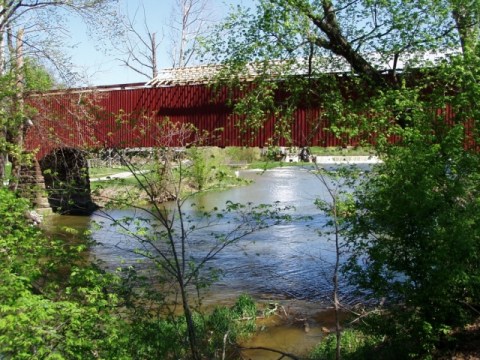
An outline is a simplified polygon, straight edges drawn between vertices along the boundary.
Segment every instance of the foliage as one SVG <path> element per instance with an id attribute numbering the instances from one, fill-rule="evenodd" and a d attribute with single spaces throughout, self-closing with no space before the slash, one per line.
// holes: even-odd
<path id="1" fill-rule="evenodd" d="M 70 301 L 52 301 L 30 293 L 21 291 L 22 295 L 15 299 L 15 303 L 2 305 L 2 319 L 0 323 L 0 341 L 2 345 L 1 353 L 11 359 L 41 359 L 45 358 L 66 359 L 95 359 L 97 354 L 103 357 L 125 358 L 126 347 L 122 342 L 120 337 L 122 330 L 117 321 L 93 307 L 85 307 Z M 14 289 L 4 288 L 2 290 L 12 291 Z M 15 291 L 20 291 L 17 284 Z"/>
<path id="2" fill-rule="evenodd" d="M 245 182 L 236 176 L 228 163 L 230 161 L 234 163 L 248 161 L 258 156 L 256 149 L 249 150 L 245 149 L 231 148 L 223 149 L 212 147 L 193 147 L 187 150 L 187 155 L 191 162 L 190 166 L 186 168 L 183 176 L 187 176 L 190 186 L 197 191 L 201 191 L 217 189 L 228 186 L 237 185 Z"/>
<path id="3" fill-rule="evenodd" d="M 192 163 L 190 167 L 188 176 L 192 179 L 193 187 L 199 190 L 204 190 L 207 185 L 211 185 L 216 178 L 224 176 L 226 170 L 221 168 L 224 161 L 219 158 L 220 154 L 210 149 L 202 149 L 195 147 L 191 147 L 188 151 L 189 158 L 191 159 Z"/>
<path id="4" fill-rule="evenodd" d="M 171 319 L 167 318 L 148 318 L 147 316 L 143 318 L 133 318 L 136 320 L 128 327 L 128 347 L 129 353 L 132 359 L 144 358 L 149 359 L 157 358 L 168 359 L 180 359 L 187 358 L 187 353 L 188 345 L 186 342 L 187 336 L 185 319 L 180 317 Z"/>
<path id="5" fill-rule="evenodd" d="M 229 308 L 223 307 L 216 307 L 212 313 L 205 319 L 205 332 L 204 336 L 208 334 L 207 343 L 204 347 L 209 350 L 206 354 L 208 358 L 221 358 L 220 351 L 228 349 L 232 352 L 231 345 L 236 344 L 238 340 L 244 339 L 254 333 L 256 329 L 255 321 L 257 308 L 252 298 L 247 295 L 241 295 L 237 300 L 233 307 Z"/>
<path id="6" fill-rule="evenodd" d="M 356 180 L 359 175 L 359 169 L 354 166 L 339 166 L 332 171 L 317 168 L 316 175 L 320 183 L 325 190 L 325 198 L 320 197 L 315 200 L 315 204 L 319 210 L 323 212 L 327 217 L 327 221 L 323 226 L 325 230 L 319 233 L 334 243 L 334 260 L 331 266 L 332 292 L 331 296 L 335 315 L 336 355 L 337 359 L 341 358 L 342 348 L 341 350 L 343 333 L 340 321 L 340 311 L 345 309 L 342 303 L 340 293 L 340 266 L 348 255 L 347 250 L 347 245 L 344 238 L 346 230 L 346 222 L 345 220 L 354 209 L 354 202 L 351 192 L 356 184 Z"/>
<path id="7" fill-rule="evenodd" d="M 107 200 L 108 206 L 124 207 L 131 203 L 131 198 L 137 198 L 136 205 L 150 202 L 151 194 L 157 203 L 174 199 L 177 195 L 175 185 L 181 178 L 184 183 L 181 187 L 182 192 L 180 196 L 184 197 L 202 191 L 221 190 L 232 186 L 243 185 L 249 181 L 236 176 L 232 167 L 227 165 L 227 161 L 231 161 L 236 164 L 254 156 L 257 151 L 231 151 L 226 149 L 204 147 L 206 148 L 190 148 L 185 153 L 179 152 L 173 164 L 181 160 L 183 162 L 181 166 L 174 166 L 170 170 L 171 164 L 166 163 L 161 158 L 161 153 L 171 156 L 171 151 L 161 149 L 157 150 L 160 154 L 142 157 L 140 161 L 131 159 L 133 168 L 129 169 L 124 166 L 117 168 L 88 168 L 91 182 L 90 186 L 94 190 L 94 194 L 102 204 Z M 131 172 L 128 177 L 116 178 L 115 175 L 122 172 L 130 172 L 130 169 L 137 173 L 137 178 Z M 102 194 L 106 194 L 110 192 L 116 196 L 106 196 L 110 199 L 102 198 Z M 148 192 L 144 191 L 144 185 L 148 185 Z M 106 177 L 99 181 L 99 177 Z"/>
<path id="8" fill-rule="evenodd" d="M 37 62 L 34 58 L 26 58 L 24 66 L 25 80 L 25 91 L 44 91 L 49 90 L 53 87 L 54 83 L 53 75 L 43 66 Z"/>
<path id="9" fill-rule="evenodd" d="M 271 120 L 275 119 L 275 134 L 268 145 L 276 145 L 283 139 L 289 144 L 291 132 L 296 130 L 293 123 L 293 111 L 303 109 L 310 128 L 304 135 L 304 144 L 293 144 L 299 146 L 309 145 L 319 129 L 327 128 L 344 142 L 368 140 L 372 134 L 389 136 L 391 131 L 396 131 L 391 114 L 401 112 L 394 97 L 390 97 L 390 104 L 382 109 L 375 106 L 375 98 L 385 98 L 384 91 L 401 90 L 418 80 L 418 65 L 429 67 L 438 61 L 433 54 L 451 53 L 459 44 L 458 31 L 467 26 L 476 27 L 474 19 L 478 11 L 473 4 L 453 1 L 423 2 L 398 1 L 384 2 L 361 1 L 353 3 L 345 0 L 313 2 L 308 0 L 290 1 L 285 0 L 261 1 L 252 9 L 238 7 L 216 30 L 218 35 L 205 42 L 206 55 L 225 65 L 218 79 L 219 84 L 228 85 L 232 90 L 233 109 L 238 115 L 238 125 L 248 141 L 257 130 L 270 125 Z M 458 13 L 465 22 L 457 23 L 451 13 Z M 387 66 L 390 72 L 389 76 L 383 75 Z M 413 102 L 417 97 L 410 98 Z"/>
<path id="10" fill-rule="evenodd" d="M 381 341 L 379 337 L 376 337 L 365 334 L 357 330 L 348 329 L 343 332 L 341 340 L 342 359 L 349 360 L 362 360 L 372 358 L 378 358 L 379 353 L 376 348 Z M 310 354 L 309 359 L 314 360 L 331 360 L 336 359 L 337 338 L 336 338 L 335 334 L 330 334 L 323 339 L 314 349 Z M 382 356 L 382 359 L 393 359 L 387 356 Z"/>
<path id="11" fill-rule="evenodd" d="M 241 295 L 232 307 L 218 306 L 210 313 L 193 312 L 193 318 L 197 332 L 199 347 L 199 352 L 203 358 L 214 359 L 222 359 L 222 353 L 233 354 L 236 350 L 237 341 L 251 335 L 255 330 L 256 306 L 252 299 L 246 295 Z M 187 341 L 188 333 L 185 317 L 172 315 L 172 316 L 157 315 L 156 311 L 146 312 L 140 312 L 132 317 L 132 322 L 128 329 L 129 354 L 135 359 L 140 358 L 147 358 L 178 359 L 189 358 Z"/>
<path id="12" fill-rule="evenodd" d="M 76 249 L 67 249 L 61 244 L 45 237 L 39 229 L 27 223 L 24 213 L 29 209 L 26 201 L 18 198 L 11 192 L 5 189 L 0 189 L 0 243 L 2 267 L 0 271 L 0 355 L 9 359 L 91 359 L 99 357 L 125 359 L 125 346 L 122 342 L 122 319 L 111 317 L 110 312 L 116 304 L 116 297 L 107 290 L 113 279 L 94 268 L 80 270 L 73 268 L 68 278 L 66 287 L 60 287 L 51 273 L 59 270 L 57 264 L 74 263 L 77 255 Z"/>
<path id="13" fill-rule="evenodd" d="M 14 194 L 2 188 L 0 191 L 2 201 L 0 203 L 1 223 L 0 232 L 1 230 L 2 250 L 0 254 L 3 266 L 2 269 L 5 273 L 13 272 L 15 275 L 23 278 L 27 281 L 34 281 L 40 274 L 39 269 L 38 256 L 35 254 L 44 254 L 44 244 L 35 241 L 39 236 L 38 230 L 34 227 L 27 225 L 25 220 L 24 213 L 28 208 L 28 201 L 21 199 L 17 199 Z"/>
<path id="14" fill-rule="evenodd" d="M 260 159 L 260 153 L 259 149 L 255 148 L 247 147 L 227 147 L 225 150 L 227 159 L 232 163 L 240 163 L 244 162 L 248 163 L 252 163 L 252 162 Z"/>
<path id="15" fill-rule="evenodd" d="M 368 146 L 364 147 L 359 146 L 357 147 L 350 147 L 346 148 L 338 147 L 309 147 L 310 150 L 313 155 L 326 156 L 370 156 L 374 154 L 376 150 L 372 146 Z"/>
<path id="16" fill-rule="evenodd" d="M 80 253 L 86 248 L 81 244 L 71 245 L 48 238 L 36 227 L 27 223 L 24 213 L 28 210 L 28 201 L 16 197 L 14 193 L 0 188 L 0 259 L 2 263 L 0 274 L 0 357 L 7 359 L 125 359 L 152 358 L 173 359 L 188 358 L 188 330 L 186 317 L 159 312 L 155 306 L 163 303 L 158 290 L 148 286 L 149 282 L 136 274 L 133 270 L 120 272 L 119 276 L 105 273 L 87 263 Z M 202 354 L 209 358 L 227 348 L 233 348 L 236 340 L 254 330 L 256 307 L 252 299 L 242 295 L 232 309 L 218 308 L 210 315 L 193 314 Z M 222 342 L 225 328 L 229 333 L 227 342 Z M 137 291 L 143 289 L 144 295 Z"/>
<path id="17" fill-rule="evenodd" d="M 352 220 L 352 227 L 349 235 L 350 249 L 353 253 L 347 268 L 353 282 L 370 291 L 375 298 L 385 298 L 397 315 L 394 321 L 400 322 L 396 329 L 414 339 L 423 339 L 423 348 L 438 339 L 446 328 L 464 324 L 472 319 L 471 307 L 479 304 L 479 260 L 480 214 L 478 185 L 480 178 L 480 160 L 478 154 L 463 150 L 464 129 L 461 124 L 447 130 L 442 139 L 413 130 L 405 133 L 406 146 L 393 147 L 388 150 L 386 162 L 375 171 L 357 192 L 356 214 Z M 394 333 L 391 338 L 399 338 L 400 334 Z"/>

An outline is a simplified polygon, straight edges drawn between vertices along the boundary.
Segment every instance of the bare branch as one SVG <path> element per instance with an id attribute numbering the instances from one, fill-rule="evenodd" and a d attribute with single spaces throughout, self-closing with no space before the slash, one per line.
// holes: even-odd
<path id="1" fill-rule="evenodd" d="M 170 30 L 170 39 L 171 45 L 170 54 L 173 67 L 185 67 L 193 60 L 197 53 L 198 41 L 198 37 L 202 35 L 206 35 L 208 24 L 213 22 L 214 17 L 212 12 L 209 9 L 210 0 L 176 0 L 175 5 L 172 11 L 171 21 L 169 25 Z"/>
<path id="2" fill-rule="evenodd" d="M 286 357 L 295 360 L 301 360 L 301 358 L 293 354 L 285 352 L 279 350 L 266 347 L 242 347 L 239 349 L 244 350 L 263 350 L 279 354 L 282 356 L 278 359 L 282 359 Z"/>
<path id="3" fill-rule="evenodd" d="M 146 9 L 142 3 L 136 10 L 133 16 L 124 18 L 121 25 L 124 30 L 123 42 L 117 43 L 113 43 L 114 48 L 121 52 L 123 57 L 117 57 L 118 61 L 122 62 L 125 66 L 139 74 L 149 79 L 156 77 L 158 73 L 158 58 L 157 54 L 160 43 L 157 37 L 157 33 L 151 30 L 147 22 Z M 140 11 L 142 14 L 141 18 L 142 26 L 137 25 L 137 18 Z"/>

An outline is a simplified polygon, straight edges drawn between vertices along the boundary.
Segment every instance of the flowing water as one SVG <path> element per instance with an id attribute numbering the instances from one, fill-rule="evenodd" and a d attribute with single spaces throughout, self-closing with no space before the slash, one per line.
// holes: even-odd
<path id="1" fill-rule="evenodd" d="M 332 276 L 331 269 L 335 254 L 333 240 L 318 233 L 328 219 L 313 205 L 316 198 L 328 200 L 326 189 L 309 168 L 287 167 L 264 171 L 242 171 L 239 176 L 252 180 L 250 185 L 219 192 L 207 192 L 189 201 L 206 209 L 223 208 L 227 201 L 242 203 L 269 204 L 280 201 L 282 205 L 294 206 L 296 210 L 289 210 L 293 215 L 305 218 L 256 232 L 220 252 L 210 265 L 223 270 L 223 276 L 206 291 L 204 305 L 231 304 L 241 293 L 248 293 L 256 299 L 268 303 L 279 303 L 282 307 L 283 316 L 266 321 L 265 330 L 246 345 L 278 348 L 298 354 L 319 341 L 326 328 L 332 328 L 331 312 L 325 310 L 331 305 Z M 106 267 L 115 268 L 121 263 L 135 263 L 140 257 L 132 252 L 139 244 L 130 240 L 110 226 L 92 227 L 93 222 L 105 222 L 104 215 L 119 218 L 126 216 L 134 217 L 140 215 L 133 209 L 103 210 L 88 217 L 53 216 L 50 224 L 57 227 L 68 226 L 78 229 L 92 229 L 92 238 L 102 245 L 91 248 L 91 255 L 103 261 Z M 251 351 L 246 357 L 252 359 L 278 358 L 278 354 Z M 199 246 L 191 251 L 194 256 L 205 254 L 208 249 L 208 242 L 199 242 Z M 347 295 L 352 291 L 343 285 L 344 301 L 351 302 L 355 300 Z M 188 203 L 185 209 L 193 209 Z M 309 330 L 304 329 L 307 321 Z M 202 236 L 209 234 L 205 231 Z"/>

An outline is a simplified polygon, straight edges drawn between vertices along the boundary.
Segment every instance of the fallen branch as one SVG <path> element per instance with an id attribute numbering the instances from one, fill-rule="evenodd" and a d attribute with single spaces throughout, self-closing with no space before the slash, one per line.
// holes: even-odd
<path id="1" fill-rule="evenodd" d="M 385 311 L 381 309 L 373 309 L 373 310 L 362 313 L 361 314 L 351 311 L 349 312 L 356 316 L 356 318 L 352 320 L 347 324 L 350 325 L 351 325 L 357 322 L 358 322 L 364 318 L 367 317 L 372 314 L 381 314 Z"/>
<path id="2" fill-rule="evenodd" d="M 300 358 L 293 354 L 270 348 L 266 347 L 240 347 L 241 350 L 261 350 L 273 352 L 278 354 L 282 355 L 278 360 L 282 359 L 285 357 L 287 357 L 294 360 L 301 360 Z"/>
<path id="3" fill-rule="evenodd" d="M 466 306 L 471 310 L 476 313 L 480 315 L 480 311 L 470 304 L 464 301 L 460 301 L 460 303 Z"/>

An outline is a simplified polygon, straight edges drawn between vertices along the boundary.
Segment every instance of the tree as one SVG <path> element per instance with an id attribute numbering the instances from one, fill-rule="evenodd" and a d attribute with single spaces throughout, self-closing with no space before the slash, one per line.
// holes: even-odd
<path id="1" fill-rule="evenodd" d="M 476 50 L 478 45 L 479 25 L 479 5 L 477 1 L 470 2 L 462 0 L 451 0 L 447 3 L 451 6 L 451 13 L 453 17 L 460 41 L 463 53 L 465 54 Z"/>
<path id="2" fill-rule="evenodd" d="M 332 299 L 335 315 L 335 326 L 336 346 L 335 357 L 337 360 L 341 359 L 342 351 L 342 327 L 340 318 L 342 310 L 345 310 L 341 302 L 340 295 L 340 280 L 342 263 L 347 256 L 347 244 L 344 238 L 346 227 L 346 220 L 350 212 L 354 209 L 354 203 L 351 191 L 358 176 L 358 169 L 348 166 L 342 166 L 334 171 L 329 171 L 316 167 L 316 176 L 323 187 L 326 191 L 326 198 L 319 198 L 315 200 L 316 206 L 330 218 L 325 225 L 326 231 L 320 233 L 321 235 L 333 238 L 335 259 L 332 268 Z"/>
<path id="3" fill-rule="evenodd" d="M 119 42 L 113 41 L 113 47 L 119 51 L 121 56 L 118 60 L 130 69 L 150 80 L 158 75 L 158 50 L 162 39 L 158 39 L 158 32 L 152 31 L 147 22 L 146 17 L 146 10 L 142 3 L 136 10 L 132 18 L 128 16 L 122 18 L 121 29 L 122 27 L 122 41 Z M 137 25 L 137 16 L 139 12 L 143 12 L 142 21 L 143 30 Z"/>
<path id="4" fill-rule="evenodd" d="M 243 78 L 252 79 L 256 86 L 237 105 L 237 111 L 244 115 L 245 127 L 260 126 L 272 114 L 289 124 L 291 108 L 308 105 L 304 102 L 312 101 L 321 106 L 342 127 L 341 119 L 348 126 L 347 112 L 353 107 L 360 110 L 355 113 L 370 113 L 372 106 L 368 102 L 360 108 L 365 101 L 384 92 L 401 90 L 405 82 L 414 82 L 418 65 L 425 66 L 439 61 L 459 47 L 463 34 L 474 32 L 476 8 L 471 3 L 451 1 L 395 1 L 391 2 L 363 1 L 338 1 L 277 0 L 273 1 L 260 1 L 256 10 L 240 9 L 229 17 L 225 23 L 217 28 L 217 36 L 207 44 L 206 57 L 228 65 L 221 77 L 231 79 L 234 84 Z M 392 118 L 401 118 L 404 111 L 393 99 L 387 110 Z M 271 82 L 272 78 L 281 74 L 282 91 L 292 95 L 280 101 L 275 96 L 278 92 L 279 81 Z M 358 115 L 354 122 L 363 121 L 365 126 L 377 119 L 369 115 L 363 119 Z M 339 79 L 338 73 L 358 75 L 353 77 Z M 255 102 L 260 91 L 264 100 Z M 458 14 L 459 19 L 455 22 L 453 14 Z M 321 91 L 317 91 L 318 83 L 322 85 Z M 343 89 L 339 91 L 339 81 Z"/>
<path id="5" fill-rule="evenodd" d="M 382 330 L 387 333 L 391 342 L 399 348 L 420 355 L 429 351 L 451 327 L 464 325 L 477 316 L 480 299 L 478 277 L 480 270 L 478 266 L 480 225 L 478 221 L 479 208 L 478 203 L 479 155 L 462 150 L 464 128 L 456 125 L 440 143 L 425 134 L 411 133 L 408 146 L 390 150 L 384 166 L 378 168 L 356 192 L 357 203 L 355 216 L 350 223 L 349 245 L 353 254 L 346 269 L 353 282 L 390 306 L 391 319 Z"/>
<path id="6" fill-rule="evenodd" d="M 172 63 L 172 67 L 177 68 L 182 68 L 187 66 L 198 56 L 199 44 L 199 36 L 208 37 L 208 27 L 214 22 L 212 10 L 209 10 L 210 0 L 175 0 L 171 18 L 169 25 L 170 31 L 170 40 L 171 44 L 170 55 Z"/>
<path id="7" fill-rule="evenodd" d="M 126 15 L 120 23 L 119 28 L 114 26 L 115 31 L 119 31 L 122 42 L 115 41 L 111 44 L 120 54 L 119 61 L 128 68 L 150 80 L 157 77 L 160 58 L 158 51 L 163 42 L 164 47 L 168 48 L 172 68 L 181 68 L 185 67 L 198 57 L 199 46 L 198 37 L 208 35 L 208 26 L 213 22 L 212 13 L 209 9 L 210 0 L 175 0 L 167 25 L 168 31 L 161 30 L 161 35 L 159 40 L 159 31 L 154 31 L 147 20 L 146 10 L 143 4 L 139 5 L 132 16 Z M 169 35 L 165 38 L 164 32 Z"/>
<path id="8" fill-rule="evenodd" d="M 28 58 L 42 66 L 49 64 L 51 68 L 67 82 L 74 80 L 75 76 L 71 70 L 68 61 L 58 50 L 65 45 L 63 34 L 63 20 L 67 14 L 74 14 L 80 16 L 88 23 L 93 26 L 97 20 L 112 16 L 112 5 L 117 1 L 111 0 L 40 1 L 17 0 L 0 2 L 0 75 L 7 84 L 2 90 L 2 116 L 0 136 L 0 175 L 4 176 L 5 158 L 7 154 L 12 158 L 12 175 L 18 179 L 20 163 L 24 161 L 22 156 L 23 148 L 24 123 L 28 117 L 23 106 L 25 88 L 22 80 L 26 78 L 25 71 L 32 66 L 25 67 L 24 59 Z M 46 84 L 38 84 L 38 90 Z M 29 86 L 33 85 L 31 76 Z"/>
<path id="9" fill-rule="evenodd" d="M 250 61 L 269 58 L 273 60 L 302 59 L 310 53 L 310 46 L 314 46 L 316 55 L 337 55 L 350 66 L 353 72 L 366 76 L 378 85 L 383 86 L 385 79 L 379 76 L 384 70 L 379 62 L 392 61 L 390 70 L 395 71 L 399 63 L 395 61 L 405 54 L 414 54 L 418 51 L 439 51 L 458 46 L 459 42 L 473 41 L 478 24 L 476 20 L 478 11 L 476 3 L 456 0 L 427 2 L 422 1 L 406 2 L 401 0 L 390 2 L 362 1 L 357 2 L 324 0 L 317 2 L 305 0 L 276 0 L 272 1 L 260 1 L 256 10 L 240 9 L 229 18 L 217 31 L 224 31 L 225 38 L 220 39 L 219 47 L 228 46 L 229 52 L 215 52 L 219 60 L 238 60 Z M 243 34 L 236 38 L 233 34 Z M 464 36 L 471 36 L 469 41 Z"/>
<path id="10" fill-rule="evenodd" d="M 227 202 L 224 209 L 208 209 L 192 204 L 188 206 L 188 200 L 198 192 L 215 189 L 210 180 L 208 187 L 203 178 L 205 170 L 198 167 L 218 168 L 213 164 L 203 163 L 198 153 L 188 152 L 193 155 L 187 160 L 171 145 L 180 143 L 191 147 L 201 143 L 202 136 L 191 125 L 174 123 L 166 119 L 160 122 L 154 122 L 147 116 L 142 119 L 136 119 L 135 126 L 140 134 L 158 134 L 156 140 L 158 144 L 155 149 L 155 172 L 140 172 L 139 164 L 122 156 L 122 160 L 134 177 L 142 193 L 146 196 L 147 205 L 138 204 L 138 194 L 129 190 L 124 194 L 112 199 L 110 206 L 117 208 L 126 206 L 136 208 L 136 217 L 117 217 L 105 211 L 102 216 L 109 222 L 101 226 L 112 226 L 125 235 L 127 243 L 118 245 L 142 257 L 155 269 L 155 278 L 160 280 L 161 290 L 153 301 L 164 309 L 170 304 L 164 299 L 179 299 L 179 304 L 173 300 L 173 306 L 181 305 L 186 325 L 188 341 L 191 357 L 197 359 L 212 355 L 201 353 L 210 347 L 201 341 L 199 334 L 201 322 L 195 320 L 194 307 L 196 302 L 192 289 L 198 293 L 218 276 L 218 269 L 212 268 L 210 264 L 223 249 L 236 243 L 255 232 L 289 221 L 291 216 L 281 204 L 263 205 L 242 204 Z M 227 175 L 219 171 L 217 176 L 220 183 Z M 159 193 L 161 199 L 170 199 L 170 202 L 159 202 Z M 192 193 L 187 191 L 190 189 L 200 189 Z M 231 339 L 228 331 L 224 339 Z M 174 314 L 173 309 L 163 313 Z"/>
<path id="11" fill-rule="evenodd" d="M 478 180 L 479 113 L 474 94 L 478 91 L 478 17 L 480 6 L 476 1 L 340 1 L 275 0 L 260 2 L 255 10 L 238 9 L 218 30 L 218 36 L 207 45 L 207 54 L 225 65 L 220 81 L 247 93 L 234 104 L 245 129 L 255 129 L 272 117 L 280 123 L 278 136 L 288 137 L 293 109 L 314 107 L 323 109 L 311 119 L 313 132 L 322 119 L 328 119 L 331 130 L 341 137 L 374 140 L 375 149 L 385 162 L 372 177 L 368 176 L 357 194 L 356 209 L 350 212 L 350 249 L 354 254 L 346 268 L 352 282 L 379 300 L 386 296 L 391 310 L 398 309 L 391 321 L 387 339 L 409 339 L 403 350 L 419 355 L 429 351 L 450 327 L 467 322 L 478 312 L 478 266 L 478 194 L 474 185 Z M 453 272 L 444 275 L 448 254 L 454 258 Z M 423 348 L 413 346 L 420 338 Z M 250 79 L 254 85 L 245 86 L 245 79 Z M 463 315 L 453 320 L 454 313 Z"/>
<path id="12" fill-rule="evenodd" d="M 21 151 L 18 151 L 22 148 L 25 134 L 25 126 L 23 117 L 24 109 L 24 85 L 23 66 L 24 68 L 23 41 L 24 32 L 21 28 L 16 36 L 16 41 L 15 45 L 13 44 L 12 33 L 8 31 L 8 46 L 10 54 L 14 57 L 15 61 L 12 65 L 12 74 L 11 79 L 13 80 L 11 101 L 10 102 L 8 111 L 12 124 L 6 128 L 5 135 L 5 143 L 11 143 L 16 151 L 11 152 L 11 157 L 12 167 L 11 171 L 13 179 L 19 179 L 21 163 Z M 9 184 L 11 189 L 16 190 L 19 180 L 15 180 Z"/>
<path id="13" fill-rule="evenodd" d="M 61 49 L 66 46 L 66 30 L 63 24 L 68 16 L 78 16 L 84 20 L 92 31 L 102 27 L 109 20 L 116 17 L 115 6 L 117 0 L 49 0 L 40 2 L 32 0 L 16 0 L 12 1 L 2 1 L 0 5 L 0 42 L 2 46 L 0 50 L 2 62 L 3 75 L 10 70 L 12 65 L 15 61 L 15 55 L 3 47 L 10 42 L 9 38 L 16 35 L 19 29 L 24 29 L 23 45 L 25 56 L 39 60 L 43 65 L 47 64 L 66 82 L 72 83 L 76 76 L 71 70 L 71 65 L 66 57 L 61 54 Z"/>
<path id="14" fill-rule="evenodd" d="M 72 246 L 56 239 L 49 238 L 37 227 L 28 222 L 24 212 L 29 211 L 28 202 L 5 188 L 0 188 L 0 258 L 2 265 L 0 272 L 0 304 L 1 309 L 0 326 L 0 356 L 9 359 L 28 359 L 57 358 L 61 359 L 126 358 L 128 348 L 124 341 L 123 330 L 126 324 L 120 317 L 114 316 L 119 299 L 112 290 L 118 282 L 118 277 L 101 272 L 97 267 L 86 264 L 82 254 L 85 244 L 80 242 Z M 59 276 L 60 268 L 63 276 Z"/>

